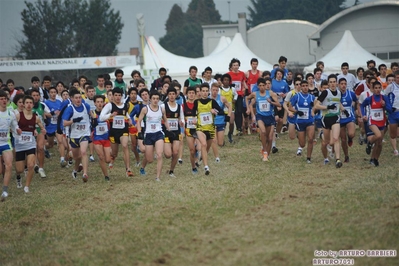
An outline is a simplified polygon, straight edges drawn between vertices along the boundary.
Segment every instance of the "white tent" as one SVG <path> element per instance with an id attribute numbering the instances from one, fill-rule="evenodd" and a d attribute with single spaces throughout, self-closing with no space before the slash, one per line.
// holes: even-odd
<path id="1" fill-rule="evenodd" d="M 213 74 L 220 73 L 222 74 L 227 72 L 229 64 L 232 58 L 236 58 L 240 60 L 241 64 L 241 70 L 244 71 L 250 69 L 250 60 L 253 58 L 258 58 L 259 62 L 259 69 L 264 70 L 272 70 L 272 65 L 264 61 L 250 51 L 244 42 L 240 33 L 236 33 L 236 35 L 227 47 L 226 44 L 229 38 L 221 37 L 225 40 L 220 39 L 218 46 L 220 50 L 202 58 L 190 58 L 176 55 L 171 53 L 166 50 L 157 42 L 155 38 L 151 36 L 147 38 L 147 42 L 144 51 L 145 65 L 143 70 L 138 66 L 132 66 L 121 68 L 125 73 L 125 78 L 128 79 L 132 70 L 136 69 L 143 72 L 151 72 L 151 76 L 156 76 L 158 68 L 165 67 L 168 71 L 168 75 L 182 83 L 183 81 L 188 78 L 190 66 L 196 66 L 198 69 L 198 78 L 205 68 L 209 66 L 213 69 Z M 113 73 L 109 75 L 113 78 Z M 226 48 L 222 49 L 223 44 Z"/>
<path id="2" fill-rule="evenodd" d="M 332 50 L 319 60 L 324 62 L 324 71 L 328 73 L 341 73 L 341 64 L 346 61 L 349 65 L 350 70 L 355 70 L 360 67 L 366 68 L 366 62 L 371 59 L 376 61 L 376 65 L 383 64 L 388 64 L 367 51 L 358 44 L 349 30 L 346 30 L 343 36 L 340 41 Z M 304 68 L 304 73 L 313 73 L 314 68 L 316 68 L 316 62 L 311 65 Z"/>
<path id="3" fill-rule="evenodd" d="M 231 41 L 231 38 L 229 37 L 222 36 L 219 40 L 218 45 L 216 47 L 209 55 L 213 55 L 218 53 L 223 50 L 230 45 Z"/>

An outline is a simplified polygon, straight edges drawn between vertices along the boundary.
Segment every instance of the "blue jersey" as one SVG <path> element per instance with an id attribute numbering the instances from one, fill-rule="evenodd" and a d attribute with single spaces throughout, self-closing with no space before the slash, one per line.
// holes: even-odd
<path id="1" fill-rule="evenodd" d="M 343 111 L 342 113 L 341 111 L 340 118 L 340 124 L 344 124 L 355 121 L 355 118 L 353 104 L 354 102 L 358 102 L 358 100 L 355 93 L 353 91 L 349 91 L 347 89 L 344 95 L 342 92 L 341 97 L 341 103 L 345 109 L 349 114 L 348 118 Z"/>
<path id="2" fill-rule="evenodd" d="M 109 131 L 108 122 L 106 121 L 100 121 L 100 116 L 101 112 L 97 112 L 95 109 L 93 112 L 92 110 L 93 120 L 92 124 L 93 128 L 93 139 L 94 141 L 101 140 L 108 140 L 109 138 Z"/>
<path id="3" fill-rule="evenodd" d="M 312 115 L 312 108 L 314 104 L 315 98 L 314 96 L 308 93 L 306 94 L 302 94 L 304 93 L 300 92 L 296 94 L 291 98 L 291 105 L 298 111 L 302 111 L 304 115 L 300 116 L 296 113 L 296 122 L 297 124 L 314 122 L 314 118 Z"/>
<path id="4" fill-rule="evenodd" d="M 270 97 L 270 91 L 268 90 L 267 89 L 264 96 L 262 96 L 260 95 L 260 91 L 257 91 L 256 94 L 256 108 L 257 114 L 264 116 L 272 116 L 274 115 L 273 112 L 272 104 L 268 101 L 269 99 L 272 100 Z"/>
<path id="5" fill-rule="evenodd" d="M 216 114 L 215 121 L 215 125 L 225 125 L 225 116 L 223 113 L 222 115 L 218 114 L 217 116 Z M 221 99 L 221 96 L 218 94 L 215 100 L 217 102 L 221 109 L 224 109 L 224 104 Z"/>
<path id="6" fill-rule="evenodd" d="M 270 78 L 271 77 L 273 79 L 275 79 L 276 71 L 278 68 L 274 68 L 271 72 Z M 288 73 L 288 69 L 284 68 L 283 70 L 284 72 L 284 76 L 281 78 L 284 80 L 286 80 Z"/>
<path id="7" fill-rule="evenodd" d="M 45 100 L 45 102 L 44 102 L 50 110 L 51 114 L 52 112 L 52 117 L 48 119 L 48 123 L 46 123 L 46 129 L 47 133 L 51 134 L 56 132 L 57 128 L 57 126 L 58 116 L 55 114 L 53 112 L 62 110 L 61 109 L 61 101 L 57 100 L 53 101 L 49 100 Z"/>
<path id="8" fill-rule="evenodd" d="M 279 94 L 285 94 L 289 92 L 289 87 L 286 81 L 284 80 L 276 81 L 278 80 L 274 79 L 272 81 L 272 85 L 271 90 L 275 93 L 276 93 L 278 98 L 278 102 L 281 104 L 283 104 L 284 98 Z"/>

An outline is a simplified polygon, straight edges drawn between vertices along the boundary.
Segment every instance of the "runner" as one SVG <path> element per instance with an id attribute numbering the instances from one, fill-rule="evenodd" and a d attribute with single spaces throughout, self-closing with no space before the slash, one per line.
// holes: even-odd
<path id="1" fill-rule="evenodd" d="M 110 130 L 109 134 L 111 143 L 112 156 L 111 160 L 115 160 L 118 154 L 119 144 L 123 145 L 122 146 L 123 152 L 123 158 L 126 170 L 126 177 L 132 177 L 133 173 L 130 168 L 130 162 L 128 142 L 129 138 L 129 127 L 132 123 L 131 119 L 128 113 L 129 106 L 129 102 L 123 103 L 123 90 L 120 88 L 114 88 L 112 91 L 113 98 L 113 102 L 104 106 L 100 116 L 100 121 L 103 122 L 109 120 L 110 124 Z"/>
<path id="2" fill-rule="evenodd" d="M 108 173 L 107 164 L 111 162 L 111 144 L 109 140 L 109 127 L 107 122 L 102 122 L 99 120 L 101 112 L 103 108 L 105 100 L 105 95 L 94 95 L 94 101 L 96 109 L 91 112 L 92 118 L 91 124 L 93 129 L 93 140 L 94 148 L 99 158 L 100 166 L 106 181 L 110 180 Z"/>
<path id="3" fill-rule="evenodd" d="M 235 87 L 231 86 L 231 76 L 228 74 L 223 74 L 221 80 L 222 78 L 222 85 L 219 90 L 219 95 L 223 96 L 227 101 L 232 108 L 232 112 L 230 116 L 229 125 L 228 135 L 228 139 L 230 143 L 233 143 L 233 140 L 232 135 L 234 130 L 235 112 L 235 103 L 238 98 L 238 95 L 236 91 Z M 225 115 L 228 115 L 228 110 L 226 107 L 224 110 Z"/>
<path id="4" fill-rule="evenodd" d="M 301 83 L 301 91 L 293 96 L 291 100 L 291 105 L 289 108 L 290 112 L 295 112 L 296 116 L 296 129 L 298 133 L 298 141 L 301 151 L 305 147 L 306 143 L 306 136 L 307 138 L 307 163 L 310 164 L 311 162 L 311 157 L 313 148 L 315 128 L 314 123 L 314 116 L 313 109 L 315 98 L 313 95 L 308 93 L 309 87 L 309 81 L 303 80 Z M 301 153 L 297 153 L 297 155 L 301 155 Z"/>
<path id="5" fill-rule="evenodd" d="M 328 164 L 329 160 L 327 157 L 327 145 L 333 146 L 335 153 L 336 162 L 335 164 L 337 168 L 342 167 L 342 163 L 340 159 L 340 145 L 339 141 L 340 129 L 340 110 L 345 111 L 341 104 L 341 92 L 337 88 L 337 78 L 334 74 L 330 74 L 328 78 L 329 89 L 322 92 L 318 98 L 315 103 L 315 109 L 322 110 L 323 115 L 322 119 L 324 139 L 321 147 L 322 153 L 324 157 L 324 164 Z"/>
<path id="6" fill-rule="evenodd" d="M 164 105 L 166 115 L 169 126 L 169 130 L 167 131 L 164 130 L 165 135 L 164 144 L 164 154 L 167 159 L 171 158 L 171 163 L 169 173 L 168 171 L 169 176 L 175 178 L 174 170 L 178 160 L 178 158 L 180 143 L 182 137 L 180 127 L 184 128 L 185 123 L 183 110 L 180 104 L 177 104 L 176 101 L 177 90 L 173 87 L 169 87 L 167 93 L 168 97 L 168 101 Z M 165 129 L 165 125 L 163 125 L 163 129 Z"/>
<path id="7" fill-rule="evenodd" d="M 215 131 L 214 118 L 216 114 L 225 112 L 223 111 L 215 100 L 208 98 L 209 92 L 209 85 L 206 83 L 202 83 L 200 86 L 200 90 L 201 98 L 194 101 L 194 105 L 193 110 L 196 114 L 197 118 L 197 122 L 196 131 L 198 139 L 201 145 L 201 154 L 204 165 L 205 175 L 210 175 L 210 169 L 208 165 L 208 152 L 212 144 L 213 140 L 215 136 Z"/>
<path id="8" fill-rule="evenodd" d="M 134 166 L 139 167 L 140 165 L 140 157 L 137 148 L 137 136 L 138 134 L 137 129 L 135 125 L 134 117 L 130 116 L 133 123 L 129 128 L 129 132 L 131 143 L 131 149 L 135 157 L 136 162 Z M 133 87 L 128 90 L 129 99 L 128 104 L 129 104 L 128 113 L 131 114 L 135 107 L 136 106 L 141 103 L 137 100 L 138 93 L 138 89 L 134 87 Z"/>
<path id="9" fill-rule="evenodd" d="M 394 155 L 398 157 L 399 153 L 397 149 L 397 141 L 396 139 L 398 135 L 397 129 L 398 131 L 399 117 L 399 70 L 397 70 L 397 71 L 393 73 L 395 77 L 394 82 L 387 86 L 385 90 L 385 95 L 388 96 L 390 104 L 392 107 L 392 112 L 389 114 L 388 119 L 389 123 L 390 141 L 392 147 L 394 151 Z"/>
<path id="10" fill-rule="evenodd" d="M 24 172 L 25 166 L 27 166 L 26 181 L 24 189 L 24 193 L 29 193 L 29 188 L 34 172 L 34 168 L 36 161 L 36 140 L 34 136 L 37 126 L 40 128 L 42 133 L 46 135 L 46 131 L 42 123 L 40 118 L 33 112 L 34 100 L 32 96 L 25 96 L 23 101 L 24 103 L 24 110 L 15 116 L 17 120 L 21 131 L 20 136 L 16 137 L 15 144 L 16 156 L 15 154 L 16 163 L 15 163 L 17 179 L 17 186 L 18 188 L 22 187 L 20 174 Z"/>
<path id="11" fill-rule="evenodd" d="M 385 126 L 386 122 L 385 109 L 392 114 L 392 108 L 389 100 L 387 96 L 381 95 L 382 87 L 380 82 L 377 81 L 372 84 L 373 85 L 374 93 L 373 95 L 365 99 L 361 105 L 361 111 L 364 121 L 367 121 L 366 131 L 368 142 L 366 149 L 367 154 L 371 154 L 370 164 L 374 166 L 379 166 L 379 162 L 378 160 L 382 150 L 382 145 L 383 133 Z M 366 111 L 366 107 L 368 107 L 369 115 L 367 115 Z M 372 153 L 370 152 L 374 144 L 374 147 Z"/>
<path id="12" fill-rule="evenodd" d="M 88 182 L 88 160 L 87 151 L 89 143 L 91 133 L 90 124 L 90 106 L 86 103 L 82 103 L 82 95 L 78 90 L 72 89 L 70 92 L 70 97 L 72 102 L 65 110 L 62 116 L 63 122 L 64 127 L 70 126 L 70 142 L 72 153 L 73 158 L 75 161 L 75 166 L 71 176 L 76 180 L 79 167 L 80 163 L 82 163 L 83 171 L 83 177 L 82 175 L 83 182 Z"/>
<path id="13" fill-rule="evenodd" d="M 344 162 L 347 163 L 349 162 L 349 157 L 348 146 L 352 147 L 353 143 L 353 139 L 355 135 L 355 123 L 354 106 L 358 101 L 356 95 L 353 90 L 349 91 L 347 88 L 346 78 L 339 78 L 339 88 L 341 92 L 341 104 L 345 109 L 340 115 L 340 132 L 341 144 L 345 157 Z"/>
<path id="14" fill-rule="evenodd" d="M 7 95 L 4 91 L 0 90 L 0 157 L 0 161 L 3 160 L 5 169 L 3 169 L 3 163 L 0 163 L 0 173 L 3 173 L 3 187 L 1 197 L 6 199 L 8 196 L 8 188 L 11 177 L 12 172 L 13 154 L 13 149 L 11 144 L 11 140 L 10 131 L 11 130 L 14 136 L 18 138 L 22 131 L 18 126 L 15 114 L 8 109 L 7 108 L 7 102 L 8 100 Z M 19 188 L 23 187 L 19 178 L 19 183 L 17 179 L 17 187 Z"/>
<path id="15" fill-rule="evenodd" d="M 145 168 L 147 164 L 153 162 L 154 158 L 154 146 L 155 148 L 157 161 L 156 176 L 155 180 L 160 182 L 160 177 L 162 169 L 163 161 L 164 138 L 164 134 L 162 131 L 162 125 L 161 121 L 163 120 L 167 131 L 169 130 L 169 126 L 165 111 L 163 107 L 159 105 L 159 101 L 160 95 L 158 91 L 152 91 L 150 95 L 150 104 L 143 107 L 141 111 L 136 125 L 140 136 L 144 135 L 145 155 L 145 160 L 143 159 L 142 163 L 142 167 L 139 174 L 146 175 Z M 145 130 L 143 135 L 142 130 L 141 123 L 145 116 Z"/>
<path id="16" fill-rule="evenodd" d="M 263 150 L 262 159 L 263 161 L 268 162 L 272 144 L 273 129 L 275 122 L 274 114 L 272 105 L 282 107 L 278 99 L 277 94 L 271 91 L 272 80 L 269 78 L 259 78 L 257 82 L 258 91 L 251 93 L 248 97 L 248 101 L 254 98 L 254 101 L 251 101 L 248 107 L 247 113 L 252 112 L 252 116 L 253 122 L 257 122 L 260 132 L 260 137 L 262 144 L 262 152 Z M 256 106 L 256 117 L 252 107 L 255 102 Z"/>

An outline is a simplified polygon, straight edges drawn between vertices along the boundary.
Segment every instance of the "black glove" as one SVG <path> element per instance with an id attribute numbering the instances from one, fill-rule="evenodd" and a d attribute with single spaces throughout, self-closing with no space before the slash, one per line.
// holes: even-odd
<path id="1" fill-rule="evenodd" d="M 224 122 L 230 122 L 230 116 L 226 115 L 225 116 Z"/>
<path id="2" fill-rule="evenodd" d="M 75 118 L 72 120 L 74 123 L 79 122 L 83 120 L 83 117 L 78 117 L 76 118 Z"/>
<path id="3" fill-rule="evenodd" d="M 304 112 L 302 111 L 298 111 L 296 112 L 299 116 L 303 116 L 304 114 Z"/>
<path id="4" fill-rule="evenodd" d="M 53 117 L 55 115 L 55 111 L 51 111 L 50 113 Z"/>
<path id="5" fill-rule="evenodd" d="M 343 112 L 346 116 L 347 117 L 351 116 L 350 115 L 348 111 L 346 110 L 343 111 Z"/>
<path id="6" fill-rule="evenodd" d="M 314 106 L 314 102 L 311 102 L 310 105 L 312 108 Z"/>
<path id="7" fill-rule="evenodd" d="M 328 105 L 327 108 L 328 110 L 332 110 L 337 108 L 336 107 L 335 104 L 330 104 L 332 105 Z"/>
<path id="8" fill-rule="evenodd" d="M 144 138 L 144 136 L 142 132 L 138 132 L 138 139 L 143 140 Z"/>
<path id="9" fill-rule="evenodd" d="M 394 107 L 392 107 L 392 112 L 395 112 L 397 109 Z"/>

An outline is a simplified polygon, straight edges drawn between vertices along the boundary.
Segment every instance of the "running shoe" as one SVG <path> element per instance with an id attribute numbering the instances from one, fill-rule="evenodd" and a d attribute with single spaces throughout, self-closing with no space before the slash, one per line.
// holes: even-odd
<path id="1" fill-rule="evenodd" d="M 169 172 L 169 176 L 172 178 L 176 178 L 176 176 L 175 176 L 173 171 L 170 170 Z"/>
<path id="2" fill-rule="evenodd" d="M 8 196 L 8 192 L 4 191 L 3 191 L 1 195 L 1 198 L 7 198 Z"/>
<path id="3" fill-rule="evenodd" d="M 156 177 L 155 180 L 156 182 L 160 182 L 161 181 L 160 178 Z"/>
<path id="4" fill-rule="evenodd" d="M 29 187 L 25 186 L 24 188 L 24 192 L 27 193 L 29 193 Z"/>
<path id="5" fill-rule="evenodd" d="M 393 154 L 394 152 L 394 156 L 398 156 L 399 154 L 398 150 L 394 150 Z"/>
<path id="6" fill-rule="evenodd" d="M 110 181 L 110 178 L 107 176 L 105 176 L 105 181 Z"/>
<path id="7" fill-rule="evenodd" d="M 204 168 L 205 172 L 205 175 L 209 175 L 210 173 L 210 171 L 209 166 L 205 166 Z"/>
<path id="8" fill-rule="evenodd" d="M 39 174 L 41 178 L 46 178 L 46 174 L 43 168 L 40 168 L 38 171 Z"/>
<path id="9" fill-rule="evenodd" d="M 18 176 L 16 182 L 17 180 L 17 188 L 22 188 L 22 179 L 20 176 L 18 179 Z"/>
<path id="10" fill-rule="evenodd" d="M 61 160 L 60 163 L 61 167 L 66 167 L 68 163 L 64 160 Z"/>
<path id="11" fill-rule="evenodd" d="M 330 162 L 328 158 L 324 159 L 324 165 L 330 164 L 328 163 Z"/>
<path id="12" fill-rule="evenodd" d="M 135 167 L 140 167 L 141 163 L 142 162 L 136 162 L 135 165 Z"/>
<path id="13" fill-rule="evenodd" d="M 263 155 L 262 161 L 267 162 L 269 161 L 268 157 L 268 153 L 266 152 L 264 152 Z"/>
<path id="14" fill-rule="evenodd" d="M 377 168 L 379 166 L 379 162 L 378 159 L 374 159 L 374 163 Z"/>
<path id="15" fill-rule="evenodd" d="M 75 180 L 77 177 L 77 171 L 73 170 L 72 172 L 72 176 Z"/>
<path id="16" fill-rule="evenodd" d="M 299 156 L 303 155 L 302 154 L 302 148 L 298 148 L 296 155 Z"/>
<path id="17" fill-rule="evenodd" d="M 193 168 L 192 170 L 192 174 L 198 174 L 198 169 L 197 168 Z"/>
<path id="18" fill-rule="evenodd" d="M 88 180 L 88 175 L 87 174 L 83 174 L 82 179 L 84 183 L 85 181 L 85 184 Z"/>
<path id="19" fill-rule="evenodd" d="M 178 160 L 178 164 L 182 165 L 183 163 L 183 161 L 180 157 Z"/>
<path id="20" fill-rule="evenodd" d="M 364 143 L 364 139 L 361 134 L 360 136 L 359 134 L 358 143 L 359 141 L 359 145 L 363 145 Z"/>
<path id="21" fill-rule="evenodd" d="M 337 158 L 336 162 L 335 166 L 336 164 L 336 168 L 341 168 L 342 166 L 342 162 L 338 159 Z"/>
<path id="22" fill-rule="evenodd" d="M 274 146 L 273 148 L 272 146 L 272 152 L 273 154 L 278 152 L 278 148 Z"/>
<path id="23" fill-rule="evenodd" d="M 91 154 L 89 158 L 90 162 L 94 162 L 95 160 L 94 156 L 92 155 Z"/>
<path id="24" fill-rule="evenodd" d="M 129 169 L 126 171 L 126 176 L 129 177 L 133 177 L 134 176 L 132 171 Z"/>
<path id="25" fill-rule="evenodd" d="M 84 165 L 80 164 L 79 165 L 77 172 L 81 172 L 83 170 L 83 166 Z"/>
<path id="26" fill-rule="evenodd" d="M 375 162 L 374 159 L 370 159 L 370 163 L 369 161 L 370 165 L 375 166 Z"/>
<path id="27" fill-rule="evenodd" d="M 109 169 L 113 169 L 113 163 L 109 163 L 108 167 L 109 165 Z"/>
<path id="28" fill-rule="evenodd" d="M 140 168 L 140 175 L 146 175 L 146 173 L 144 168 Z"/>
<path id="29" fill-rule="evenodd" d="M 73 161 L 71 158 L 68 162 L 67 168 L 68 167 L 74 166 L 73 165 Z"/>
<path id="30" fill-rule="evenodd" d="M 220 158 L 218 157 L 214 159 L 216 160 L 215 161 L 216 163 L 220 163 Z"/>
<path id="31" fill-rule="evenodd" d="M 307 160 L 308 165 L 309 164 L 311 164 L 311 159 L 309 157 Z"/>
<path id="32" fill-rule="evenodd" d="M 36 174 L 37 174 L 39 170 L 39 166 L 37 165 L 35 165 L 34 170 Z"/>
<path id="33" fill-rule="evenodd" d="M 345 160 L 344 161 L 345 163 L 349 163 L 349 156 L 345 156 Z"/>
<path id="34" fill-rule="evenodd" d="M 51 159 L 51 156 L 48 150 L 45 149 L 44 151 L 45 155 L 45 157 L 49 159 L 50 157 Z"/>

